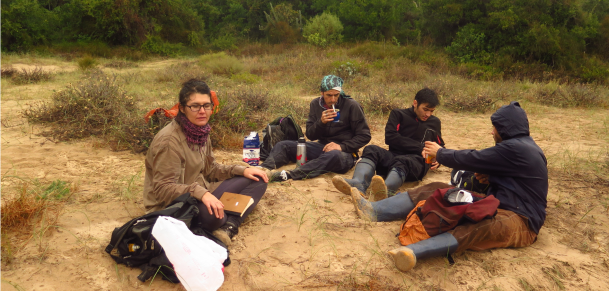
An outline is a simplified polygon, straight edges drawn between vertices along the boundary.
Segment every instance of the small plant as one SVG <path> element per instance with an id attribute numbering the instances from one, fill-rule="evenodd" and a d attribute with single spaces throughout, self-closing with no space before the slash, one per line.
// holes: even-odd
<path id="1" fill-rule="evenodd" d="M 476 112 L 483 113 L 489 111 L 495 107 L 495 101 L 486 95 L 478 94 L 475 95 L 465 94 L 461 92 L 457 92 L 443 98 L 442 99 L 444 106 L 455 112 Z"/>
<path id="2" fill-rule="evenodd" d="M 244 69 L 243 65 L 236 57 L 228 55 L 223 52 L 219 52 L 221 53 L 208 54 L 201 56 L 199 60 L 199 63 L 202 67 L 210 69 L 214 74 L 226 75 L 231 76 L 235 74 L 241 73 Z"/>
<path id="3" fill-rule="evenodd" d="M 85 56 L 77 61 L 79 68 L 84 71 L 87 70 L 95 68 L 97 65 L 97 60 L 94 58 L 90 56 Z"/>

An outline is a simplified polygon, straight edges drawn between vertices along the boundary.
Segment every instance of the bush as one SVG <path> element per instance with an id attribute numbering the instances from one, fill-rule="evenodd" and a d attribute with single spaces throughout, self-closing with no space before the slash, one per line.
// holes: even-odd
<path id="1" fill-rule="evenodd" d="M 239 73 L 232 76 L 231 79 L 235 81 L 242 82 L 248 84 L 253 84 L 257 83 L 261 81 L 261 78 L 258 76 L 257 75 L 245 72 L 241 72 L 243 73 Z"/>
<path id="2" fill-rule="evenodd" d="M 389 44 L 389 45 L 381 43 L 375 42 L 367 42 L 357 46 L 349 50 L 347 54 L 351 56 L 360 56 L 365 57 L 371 60 L 376 60 L 388 58 L 397 56 L 400 52 L 400 48 L 396 46 Z"/>
<path id="3" fill-rule="evenodd" d="M 147 35 L 146 41 L 142 44 L 141 48 L 145 51 L 149 53 L 156 54 L 162 56 L 166 56 L 173 57 L 177 56 L 181 53 L 183 49 L 183 45 L 180 43 L 173 44 L 162 40 L 160 36 Z"/>
<path id="4" fill-rule="evenodd" d="M 225 34 L 225 35 L 220 36 L 213 40 L 211 44 L 214 49 L 222 51 L 235 49 L 237 48 L 236 44 L 238 40 L 234 36 L 229 34 Z"/>
<path id="5" fill-rule="evenodd" d="M 199 65 L 195 62 L 184 62 L 172 65 L 168 68 L 164 68 L 158 71 L 155 81 L 162 82 L 182 83 L 188 80 L 193 78 L 205 81 L 209 80 L 209 75 L 201 69 Z"/>
<path id="6" fill-rule="evenodd" d="M 226 75 L 231 76 L 239 73 L 244 70 L 244 66 L 236 57 L 230 56 L 223 52 L 217 53 L 204 55 L 199 58 L 199 63 L 202 67 L 210 69 L 214 74 Z"/>
<path id="7" fill-rule="evenodd" d="M 486 95 L 480 94 L 476 94 L 474 95 L 461 92 L 455 92 L 447 96 L 442 99 L 443 105 L 454 112 L 474 112 L 483 113 L 495 108 L 495 100 Z"/>
<path id="8" fill-rule="evenodd" d="M 97 64 L 97 60 L 94 58 L 90 56 L 86 56 L 78 60 L 78 65 L 81 70 L 86 70 L 94 68 Z"/>
<path id="9" fill-rule="evenodd" d="M 314 45 L 324 47 L 332 43 L 336 43 L 341 41 L 343 36 L 342 35 L 343 27 L 337 16 L 325 12 L 322 14 L 314 17 L 303 27 L 303 35 L 307 40 L 310 43 Z"/>
<path id="10" fill-rule="evenodd" d="M 143 114 L 137 111 L 133 97 L 126 94 L 116 80 L 116 76 L 109 76 L 100 71 L 93 71 L 83 80 L 76 85 L 69 84 L 65 89 L 54 94 L 51 102 L 41 102 L 30 105 L 24 112 L 25 117 L 31 122 L 44 123 L 49 123 L 53 125 L 49 131 L 43 133 L 44 136 L 51 136 L 60 140 L 66 140 L 96 136 L 106 139 L 112 148 L 116 150 L 130 149 L 136 152 L 141 152 L 146 150 L 155 134 L 160 128 L 156 126 L 151 126 L 144 123 L 142 118 Z"/>
<path id="11" fill-rule="evenodd" d="M 332 63 L 333 69 L 331 73 L 340 77 L 345 80 L 351 79 L 352 78 L 359 74 L 363 74 L 366 75 L 368 71 L 366 66 L 358 62 L 354 61 L 347 61 L 345 62 L 337 61 Z"/>
<path id="12" fill-rule="evenodd" d="M 21 69 L 21 71 L 13 69 L 14 68 L 3 69 L 2 73 L 2 77 L 6 77 L 4 76 L 5 72 L 9 77 L 10 76 L 13 83 L 19 85 L 28 84 L 32 84 L 50 80 L 53 78 L 53 73 L 45 71 L 40 67 L 36 67 L 29 71 L 24 68 Z"/>

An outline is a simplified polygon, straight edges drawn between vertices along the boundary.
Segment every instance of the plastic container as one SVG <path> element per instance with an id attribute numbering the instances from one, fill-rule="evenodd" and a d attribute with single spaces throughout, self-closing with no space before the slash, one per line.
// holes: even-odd
<path id="1" fill-rule="evenodd" d="M 243 153 L 243 161 L 248 164 L 252 166 L 258 166 L 260 162 L 260 143 L 259 136 L 257 132 L 250 132 L 250 134 L 244 138 Z"/>
<path id="2" fill-rule="evenodd" d="M 297 166 L 301 166 L 305 164 L 307 160 L 306 153 L 306 141 L 304 137 L 300 137 L 298 140 L 297 149 L 296 162 Z"/>

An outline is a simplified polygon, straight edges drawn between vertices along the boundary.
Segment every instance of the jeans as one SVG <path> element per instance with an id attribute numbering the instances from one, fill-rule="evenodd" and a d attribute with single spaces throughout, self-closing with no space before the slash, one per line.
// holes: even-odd
<path id="1" fill-rule="evenodd" d="M 306 142 L 306 153 L 307 161 L 305 164 L 290 171 L 290 174 L 293 180 L 299 180 L 307 178 L 313 178 L 326 173 L 331 172 L 343 174 L 347 172 L 354 166 L 355 158 L 353 154 L 335 150 L 324 152 L 323 149 L 325 145 L 317 142 Z M 269 169 L 276 169 L 285 165 L 296 162 L 297 141 L 286 140 L 278 143 L 273 147 L 268 158 L 260 166 Z"/>

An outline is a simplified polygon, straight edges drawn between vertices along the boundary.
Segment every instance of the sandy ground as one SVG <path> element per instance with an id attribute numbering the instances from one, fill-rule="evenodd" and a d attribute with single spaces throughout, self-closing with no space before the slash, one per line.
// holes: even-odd
<path id="1" fill-rule="evenodd" d="M 536 290 L 609 290 L 609 185 L 600 185 L 594 176 L 582 177 L 559 169 L 588 161 L 607 164 L 607 157 L 596 158 L 593 153 L 606 152 L 608 112 L 599 110 L 565 109 L 548 108 L 526 103 L 533 136 L 550 159 L 551 172 L 547 221 L 532 247 L 517 249 L 501 249 L 479 252 L 468 251 L 453 256 L 456 262 L 452 267 L 444 258 L 422 259 L 412 272 L 402 273 L 394 267 L 386 252 L 399 246 L 396 235 L 402 222 L 367 222 L 356 217 L 350 198 L 334 189 L 331 183 L 332 173 L 309 180 L 270 184 L 264 198 L 243 225 L 230 250 L 232 262 L 225 270 L 225 282 L 220 290 Z M 27 239 L 12 238 L 11 263 L 2 262 L 2 290 L 184 290 L 183 286 L 158 279 L 141 284 L 136 278 L 140 271 L 116 264 L 104 251 L 113 229 L 144 213 L 141 201 L 144 156 L 126 152 L 114 152 L 98 146 L 94 139 L 72 142 L 55 142 L 39 135 L 43 127 L 26 123 L 19 115 L 27 100 L 35 100 L 37 90 L 46 90 L 44 84 L 2 88 L 2 199 L 11 199 L 24 179 L 48 182 L 59 179 L 77 184 L 79 188 L 66 204 L 57 224 L 41 237 L 33 236 Z M 443 134 L 448 147 L 457 149 L 480 148 L 492 145 L 489 114 L 461 115 L 438 110 L 438 116 L 443 120 Z M 443 166 L 418 183 L 405 183 L 403 190 L 434 181 L 448 182 L 450 170 Z M 384 120 L 372 120 L 373 144 L 383 145 Z M 232 151 L 214 151 L 223 164 L 240 161 L 240 148 Z"/>

